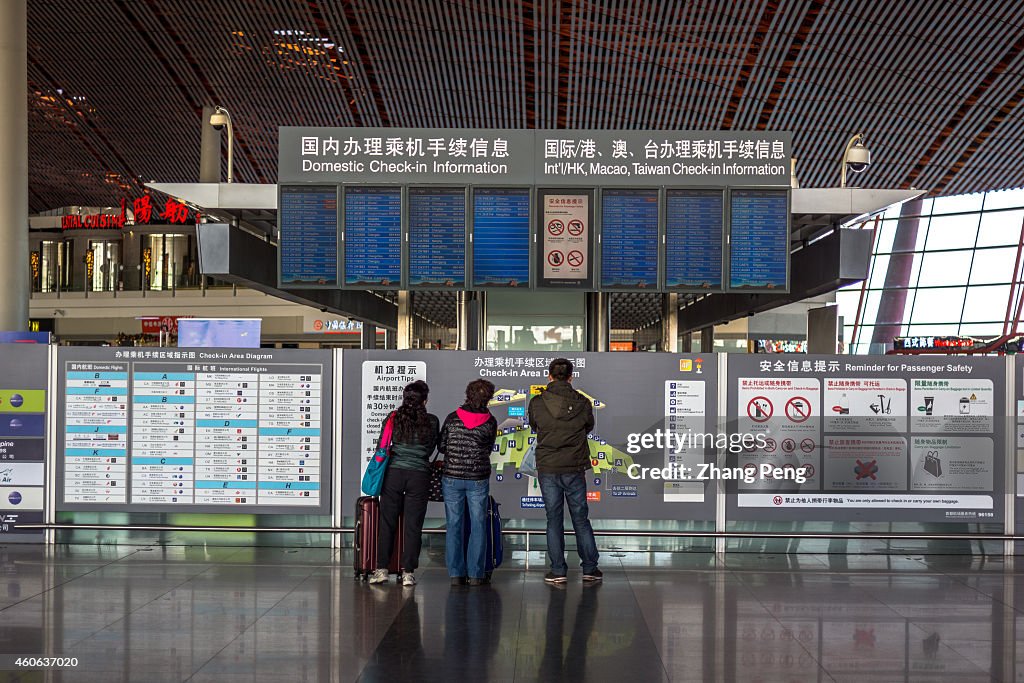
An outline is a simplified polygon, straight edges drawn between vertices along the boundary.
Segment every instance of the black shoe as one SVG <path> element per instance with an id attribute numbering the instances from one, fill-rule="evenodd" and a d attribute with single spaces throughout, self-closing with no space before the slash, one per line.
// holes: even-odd
<path id="1" fill-rule="evenodd" d="M 600 569 L 596 568 L 588 572 L 584 572 L 582 578 L 584 582 L 595 582 L 603 580 L 603 574 Z"/>
<path id="2" fill-rule="evenodd" d="M 451 586 L 461 586 L 466 584 L 466 577 L 451 577 Z"/>
<path id="3" fill-rule="evenodd" d="M 488 578 L 480 578 L 470 577 L 468 581 L 468 586 L 480 586 L 489 584 L 490 582 Z"/>
<path id="4" fill-rule="evenodd" d="M 552 572 L 548 572 L 544 578 L 544 582 L 552 584 L 559 584 L 567 582 L 567 577 L 564 575 L 558 575 Z"/>

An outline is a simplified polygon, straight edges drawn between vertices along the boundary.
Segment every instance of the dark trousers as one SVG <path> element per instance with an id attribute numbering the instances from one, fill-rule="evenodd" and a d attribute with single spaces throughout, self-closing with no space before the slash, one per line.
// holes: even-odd
<path id="1" fill-rule="evenodd" d="M 553 574 L 565 576 L 567 572 L 564 544 L 564 504 L 567 503 L 573 527 L 576 533 L 577 551 L 580 557 L 583 571 L 588 572 L 597 568 L 599 557 L 593 530 L 589 518 L 586 477 L 584 472 L 566 474 L 540 473 L 539 481 L 546 512 L 547 523 L 546 530 L 548 552 Z"/>
<path id="2" fill-rule="evenodd" d="M 387 568 L 390 562 L 394 544 L 399 515 L 404 513 L 404 535 L 401 562 L 401 570 L 412 573 L 418 566 L 418 560 L 421 548 L 422 529 L 428 502 L 429 474 L 424 471 L 388 468 L 385 474 L 380 499 L 380 521 L 378 535 L 378 551 L 377 568 Z"/>

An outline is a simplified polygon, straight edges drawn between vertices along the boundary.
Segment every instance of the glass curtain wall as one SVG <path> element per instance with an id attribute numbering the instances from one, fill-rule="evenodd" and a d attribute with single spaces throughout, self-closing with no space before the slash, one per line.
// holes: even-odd
<path id="1" fill-rule="evenodd" d="M 1018 245 L 1024 222 L 1024 188 L 922 200 L 918 213 L 920 218 L 900 332 L 902 336 L 964 335 L 987 337 L 1002 334 Z M 845 322 L 844 335 L 851 353 L 868 354 L 902 208 L 895 205 L 881 216 L 866 290 L 861 305 L 861 322 L 853 337 L 862 288 L 859 283 L 837 292 L 837 302 Z"/>

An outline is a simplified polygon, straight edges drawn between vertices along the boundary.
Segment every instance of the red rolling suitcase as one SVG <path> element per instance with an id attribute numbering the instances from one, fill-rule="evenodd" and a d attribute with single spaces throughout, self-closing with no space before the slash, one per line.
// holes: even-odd
<path id="1" fill-rule="evenodd" d="M 378 548 L 378 538 L 380 511 L 378 498 L 364 495 L 356 500 L 354 536 L 354 569 L 356 578 L 365 580 L 377 568 Z M 400 514 L 393 548 L 388 568 L 390 574 L 399 574 L 403 544 L 404 526 L 404 515 Z"/>

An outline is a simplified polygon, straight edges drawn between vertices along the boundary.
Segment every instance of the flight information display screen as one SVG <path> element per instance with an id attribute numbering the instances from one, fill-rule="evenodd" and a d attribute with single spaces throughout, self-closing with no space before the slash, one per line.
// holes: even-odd
<path id="1" fill-rule="evenodd" d="M 527 287 L 529 283 L 530 245 L 530 193 L 528 189 L 476 189 L 473 195 L 473 272 L 472 281 L 474 287 Z"/>
<path id="2" fill-rule="evenodd" d="M 466 199 L 464 189 L 426 188 L 410 188 L 409 193 L 409 239 L 409 287 L 463 287 L 465 282 Z"/>
<path id="3" fill-rule="evenodd" d="M 721 290 L 723 267 L 723 213 L 724 205 L 723 192 L 719 190 L 668 190 L 666 196 L 665 288 L 671 290 Z"/>
<path id="4" fill-rule="evenodd" d="M 729 288 L 734 289 L 757 290 L 786 290 L 787 284 L 789 249 L 789 200 L 787 191 L 769 190 L 732 190 L 730 197 L 730 255 Z"/>
<path id="5" fill-rule="evenodd" d="M 344 222 L 344 284 L 349 287 L 398 289 L 401 281 L 401 188 L 347 187 L 345 191 Z"/>
<path id="6" fill-rule="evenodd" d="M 659 210 L 657 190 L 622 190 L 612 189 L 602 192 L 601 263 L 601 283 L 603 288 L 640 289 L 656 289 L 658 285 L 658 266 Z"/>
<path id="7" fill-rule="evenodd" d="M 338 209 L 337 188 L 333 186 L 282 186 L 280 190 L 279 233 L 280 255 L 280 284 L 285 285 L 308 285 L 337 286 L 338 258 Z"/>

